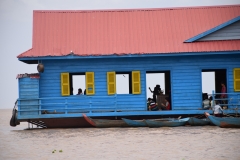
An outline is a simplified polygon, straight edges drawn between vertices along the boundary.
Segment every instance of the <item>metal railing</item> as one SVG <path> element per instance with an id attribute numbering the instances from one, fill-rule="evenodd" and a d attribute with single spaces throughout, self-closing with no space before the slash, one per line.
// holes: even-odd
<path id="1" fill-rule="evenodd" d="M 111 108 L 116 110 L 117 106 L 117 96 L 115 95 L 113 96 L 98 96 L 97 99 L 101 98 L 104 100 L 93 100 L 95 97 L 94 98 L 90 96 L 82 96 L 58 97 L 41 98 L 29 99 L 18 99 L 18 111 L 21 112 L 39 112 L 39 114 L 42 114 L 42 112 L 51 113 L 59 113 L 63 111 L 66 114 L 72 110 L 80 110 L 78 111 L 84 110 L 88 112 L 92 112 L 93 110 L 97 110 L 102 108 L 96 106 L 102 105 L 106 105 L 107 100 L 107 99 L 111 98 L 111 104 L 115 103 L 115 105 L 110 107 L 104 107 L 103 109 Z"/>
<path id="2" fill-rule="evenodd" d="M 18 112 L 22 115 L 30 115 L 53 114 L 60 114 L 83 113 L 107 112 L 141 111 L 146 111 L 146 106 L 142 105 L 138 107 L 134 104 L 128 104 L 128 102 L 123 102 L 123 100 L 118 100 L 117 94 L 112 96 L 79 96 L 59 97 L 55 97 L 28 99 L 18 99 Z M 240 93 L 225 93 L 227 96 L 227 98 L 219 98 L 222 93 L 215 93 L 213 90 L 212 95 L 212 102 L 213 104 L 216 100 L 220 102 L 220 106 L 227 106 L 228 109 L 232 110 L 236 110 L 240 109 Z"/>
<path id="3" fill-rule="evenodd" d="M 142 110 L 146 109 L 144 108 L 128 107 L 131 105 L 123 105 L 118 103 L 117 95 L 112 95 L 114 96 L 80 96 L 58 97 L 39 98 L 31 99 L 18 99 L 18 110 L 20 113 L 20 115 L 24 115 L 24 114 L 28 115 L 45 114 L 59 114 L 80 113 L 105 112 L 133 111 Z"/>
<path id="4" fill-rule="evenodd" d="M 212 102 L 214 106 L 215 104 L 215 102 L 218 101 L 220 106 L 224 109 L 233 110 L 235 110 L 236 113 L 238 113 L 238 111 L 240 108 L 240 93 L 224 93 L 226 96 L 226 98 L 220 98 L 223 93 L 215 93 L 213 90 L 212 92 Z"/>

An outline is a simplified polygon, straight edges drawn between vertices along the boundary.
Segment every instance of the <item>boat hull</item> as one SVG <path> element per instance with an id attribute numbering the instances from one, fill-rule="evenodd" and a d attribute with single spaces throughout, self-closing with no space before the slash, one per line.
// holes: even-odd
<path id="1" fill-rule="evenodd" d="M 116 120 L 100 119 L 93 119 L 89 117 L 86 116 L 86 114 L 83 114 L 84 119 L 91 125 L 94 127 L 100 128 L 104 128 L 119 127 L 130 127 L 122 120 Z"/>
<path id="2" fill-rule="evenodd" d="M 188 123 L 192 126 L 200 126 L 209 125 L 210 124 L 210 120 L 206 118 L 204 119 L 199 119 L 194 117 L 190 117 Z"/>
<path id="3" fill-rule="evenodd" d="M 134 127 L 148 127 L 148 126 L 144 120 L 134 120 L 123 118 L 122 119 L 123 121 L 129 125 L 127 126 Z M 153 119 L 151 120 L 164 121 L 168 121 L 179 120 L 176 118 L 162 118 L 160 119 Z"/>
<path id="4" fill-rule="evenodd" d="M 207 113 L 204 114 L 207 116 L 207 117 L 213 124 L 222 128 L 240 128 L 240 118 L 238 117 L 216 117 L 211 115 Z"/>
<path id="5" fill-rule="evenodd" d="M 51 119 L 39 119 L 39 120 L 44 122 L 48 129 L 49 128 L 79 128 L 92 127 L 85 119 L 81 117 L 82 118 L 67 118 Z"/>
<path id="6" fill-rule="evenodd" d="M 185 126 L 186 122 L 190 119 L 188 118 L 183 118 L 185 119 L 173 120 L 166 121 L 158 120 L 144 120 L 148 126 L 149 127 L 153 128 L 158 127 L 172 127 Z"/>
<path id="7" fill-rule="evenodd" d="M 124 118 L 121 119 L 129 126 L 132 127 L 148 127 L 148 125 L 142 120 L 132 120 Z"/>

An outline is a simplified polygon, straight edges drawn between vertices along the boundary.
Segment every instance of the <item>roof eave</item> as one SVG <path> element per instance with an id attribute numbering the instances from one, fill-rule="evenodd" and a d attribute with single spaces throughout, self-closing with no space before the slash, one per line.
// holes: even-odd
<path id="1" fill-rule="evenodd" d="M 163 53 L 155 54 L 157 53 L 139 54 L 134 54 L 118 55 L 114 55 L 96 56 L 78 56 L 74 55 L 62 56 L 53 56 L 35 57 L 24 57 L 18 58 L 18 60 L 28 64 L 38 64 L 38 61 L 45 60 L 61 60 L 82 59 L 101 58 L 128 58 L 147 57 L 158 57 L 165 56 L 163 57 L 170 56 L 187 56 L 212 55 L 236 54 L 240 54 L 240 50 L 238 51 L 225 51 L 207 52 L 194 52 L 168 53 Z"/>

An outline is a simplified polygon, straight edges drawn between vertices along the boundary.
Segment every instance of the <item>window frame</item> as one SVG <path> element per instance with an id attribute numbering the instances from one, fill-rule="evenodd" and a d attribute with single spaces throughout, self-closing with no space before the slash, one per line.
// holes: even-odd
<path id="1" fill-rule="evenodd" d="M 60 81 L 61 79 L 61 95 L 64 96 L 72 96 L 73 94 L 73 76 L 76 75 L 84 75 L 85 77 L 85 82 L 86 94 L 84 95 L 94 95 L 95 93 L 95 81 L 94 72 L 63 72 L 59 75 L 61 76 Z M 68 84 L 63 84 L 63 75 L 68 75 Z M 88 74 L 92 74 L 93 80 L 90 84 L 88 81 L 86 80 L 88 80 L 87 76 Z M 68 87 L 68 93 L 66 94 L 63 93 L 63 85 L 67 85 Z M 88 85 L 92 85 L 93 91 L 91 94 L 88 89 L 88 87 L 89 89 Z"/>
<path id="2" fill-rule="evenodd" d="M 239 88 L 235 88 L 238 86 L 236 84 L 237 82 L 240 83 L 240 75 L 238 79 L 236 76 L 237 73 L 235 72 L 239 72 L 240 74 L 240 68 L 234 68 L 233 71 L 233 76 L 234 90 L 236 92 L 240 92 L 240 86 Z"/>

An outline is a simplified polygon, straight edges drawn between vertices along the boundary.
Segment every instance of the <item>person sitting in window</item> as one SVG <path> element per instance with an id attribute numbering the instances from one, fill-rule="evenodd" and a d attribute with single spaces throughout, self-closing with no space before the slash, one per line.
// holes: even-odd
<path id="1" fill-rule="evenodd" d="M 209 98 L 210 104 L 210 108 L 212 108 L 214 103 L 213 104 L 213 99 L 211 95 Z"/>
<path id="2" fill-rule="evenodd" d="M 203 109 L 207 110 L 208 109 L 210 108 L 210 100 L 208 99 L 208 95 L 206 95 L 205 94 L 204 99 L 202 103 Z"/>
<path id="3" fill-rule="evenodd" d="M 214 116 L 218 117 L 222 117 L 223 115 L 223 111 L 220 105 L 219 106 L 219 101 L 216 101 L 216 105 L 212 108 L 214 115 Z"/>
<path id="4" fill-rule="evenodd" d="M 149 106 L 151 102 L 151 98 L 148 98 L 147 101 L 147 110 L 149 110 Z"/>
<path id="5" fill-rule="evenodd" d="M 150 92 L 153 93 L 153 101 L 156 103 L 157 98 L 155 97 L 158 95 L 160 95 L 161 90 L 160 85 L 157 84 L 155 88 L 154 86 L 154 91 L 152 91 L 150 87 L 149 88 Z"/>
<path id="6" fill-rule="evenodd" d="M 155 102 L 150 98 L 148 98 L 148 102 L 149 106 L 148 107 L 149 111 L 155 111 L 159 110 L 159 109 Z"/>
<path id="7" fill-rule="evenodd" d="M 167 98 L 165 98 L 164 102 L 165 100 L 165 103 L 161 103 L 161 109 L 164 110 L 171 110 L 171 107 L 169 102 Z"/>
<path id="8" fill-rule="evenodd" d="M 79 87 L 77 95 L 83 95 L 81 87 L 80 89 Z"/>

